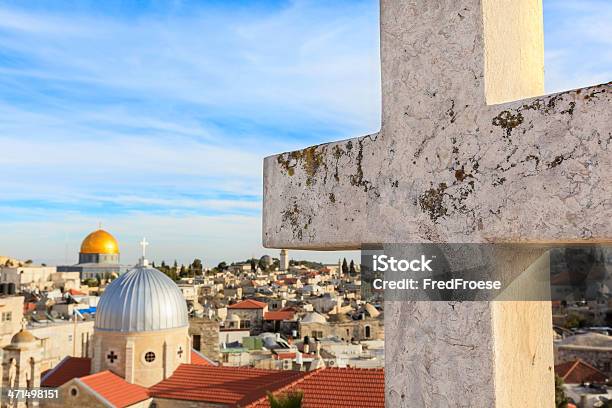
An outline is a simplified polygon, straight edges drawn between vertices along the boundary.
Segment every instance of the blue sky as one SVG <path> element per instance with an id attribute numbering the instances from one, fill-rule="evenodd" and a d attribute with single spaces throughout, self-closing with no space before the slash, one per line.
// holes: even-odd
<path id="1" fill-rule="evenodd" d="M 149 238 L 151 258 L 186 262 L 198 256 L 210 264 L 273 252 L 261 248 L 261 164 L 264 156 L 316 143 L 374 132 L 379 129 L 380 99 L 378 33 L 378 5 L 376 1 L 145 2 L 141 1 L 4 1 L 0 3 L 0 232 L 0 254 L 52 263 L 74 262 L 81 238 L 100 223 L 119 238 L 124 262 L 136 260 L 140 236 Z M 544 1 L 546 41 L 546 86 L 549 93 L 612 80 L 612 3 L 607 1 Z M 295 256 L 334 261 L 339 254 L 298 254 Z"/>

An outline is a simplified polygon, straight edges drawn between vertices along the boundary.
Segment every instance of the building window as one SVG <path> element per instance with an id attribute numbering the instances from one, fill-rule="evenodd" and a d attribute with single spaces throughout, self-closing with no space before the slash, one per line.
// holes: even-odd
<path id="1" fill-rule="evenodd" d="M 371 336 L 371 327 L 369 326 L 365 326 L 365 336 L 366 338 L 370 338 Z"/>
<path id="2" fill-rule="evenodd" d="M 79 396 L 78 395 L 78 389 L 75 387 L 71 387 L 70 391 L 70 395 L 73 397 Z"/>
<path id="3" fill-rule="evenodd" d="M 323 332 L 321 331 L 312 331 L 312 337 L 318 339 L 323 338 Z"/>
<path id="4" fill-rule="evenodd" d="M 193 348 L 197 351 L 201 351 L 201 336 L 199 335 L 193 335 Z"/>
<path id="5" fill-rule="evenodd" d="M 10 312 L 2 312 L 1 317 L 1 321 L 11 321 L 12 319 L 12 312 L 8 311 Z"/>
<path id="6" fill-rule="evenodd" d="M 244 320 L 240 322 L 240 328 L 245 329 L 251 328 L 250 327 L 250 321 L 248 320 Z"/>
<path id="7" fill-rule="evenodd" d="M 146 362 L 151 363 L 155 360 L 155 353 L 150 351 L 146 353 L 145 354 L 144 358 Z"/>
<path id="8" fill-rule="evenodd" d="M 603 371 L 607 373 L 608 372 L 610 371 L 611 367 L 611 363 L 608 361 L 607 361 L 603 363 Z"/>

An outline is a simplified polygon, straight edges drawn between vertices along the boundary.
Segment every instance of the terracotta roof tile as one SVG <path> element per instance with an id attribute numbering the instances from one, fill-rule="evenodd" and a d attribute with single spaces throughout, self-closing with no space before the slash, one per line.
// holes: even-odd
<path id="1" fill-rule="evenodd" d="M 311 372 L 302 378 L 285 387 L 274 392 L 275 396 L 289 391 L 300 390 L 304 393 L 303 408 L 384 408 L 385 404 L 384 389 L 384 369 L 330 368 L 326 368 Z M 246 408 L 270 408 L 267 397 L 264 396 Z"/>
<path id="2" fill-rule="evenodd" d="M 104 371 L 78 379 L 77 380 L 92 389 L 106 400 L 116 407 L 126 407 L 149 398 L 147 389 L 139 385 L 129 383 L 117 375 L 109 371 Z"/>
<path id="3" fill-rule="evenodd" d="M 293 320 L 294 318 L 295 313 L 292 311 L 273 311 L 269 312 L 264 313 L 264 320 L 283 321 L 289 320 Z"/>
<path id="4" fill-rule="evenodd" d="M 191 364 L 201 365 L 208 366 L 212 366 L 216 365 L 209 359 L 201 353 L 197 351 L 192 349 L 191 352 Z"/>
<path id="5" fill-rule="evenodd" d="M 266 305 L 267 307 L 266 303 L 250 299 L 249 299 L 242 301 L 235 304 L 231 305 L 228 306 L 229 309 L 263 309 Z"/>
<path id="6" fill-rule="evenodd" d="M 285 386 L 304 376 L 304 373 L 295 371 L 283 371 L 219 366 L 215 367 L 190 364 L 182 364 L 169 378 L 155 385 L 149 389 L 151 396 L 158 398 L 199 401 L 213 403 L 226 404 L 232 407 L 244 406 L 266 395 L 266 391 L 272 391 Z"/>
<path id="7" fill-rule="evenodd" d="M 585 382 L 596 383 L 604 383 L 608 378 L 603 372 L 581 360 L 576 360 L 556 365 L 555 366 L 555 373 L 563 379 L 565 383 L 574 384 L 587 383 Z"/>
<path id="8" fill-rule="evenodd" d="M 69 356 L 60 361 L 54 368 L 43 373 L 41 377 L 41 387 L 58 387 L 72 379 L 89 375 L 91 371 L 91 358 L 83 358 L 71 357 Z"/>

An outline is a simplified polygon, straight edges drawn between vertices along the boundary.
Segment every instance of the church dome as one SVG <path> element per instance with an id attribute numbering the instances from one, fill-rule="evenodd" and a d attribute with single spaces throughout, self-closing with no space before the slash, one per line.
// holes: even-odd
<path id="1" fill-rule="evenodd" d="M 119 254 L 119 249 L 117 241 L 111 234 L 101 229 L 99 229 L 91 233 L 84 239 L 81 245 L 80 253 L 85 254 Z"/>
<path id="2" fill-rule="evenodd" d="M 24 329 L 23 329 L 13 336 L 11 340 L 11 344 L 16 345 L 35 342 L 36 338 L 28 331 Z"/>
<path id="3" fill-rule="evenodd" d="M 95 329 L 104 331 L 137 332 L 170 329 L 188 326 L 188 313 L 185 299 L 177 285 L 168 277 L 157 269 L 152 268 L 144 261 L 112 282 L 102 295 L 96 311 Z"/>

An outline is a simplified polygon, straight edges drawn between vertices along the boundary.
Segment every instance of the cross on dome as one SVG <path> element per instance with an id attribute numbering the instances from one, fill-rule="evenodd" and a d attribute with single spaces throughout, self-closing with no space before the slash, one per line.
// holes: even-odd
<path id="1" fill-rule="evenodd" d="M 143 237 L 142 242 L 141 240 L 140 244 L 142 248 L 142 257 L 145 258 L 146 250 L 146 246 L 150 245 L 148 244 L 150 243 L 145 240 L 147 239 Z"/>
<path id="2" fill-rule="evenodd" d="M 139 243 L 142 248 L 142 256 L 141 256 L 139 265 L 144 266 L 148 266 L 148 262 L 146 259 L 146 246 L 150 245 L 148 244 L 150 243 L 145 240 L 147 239 L 143 237 L 142 241 Z"/>

